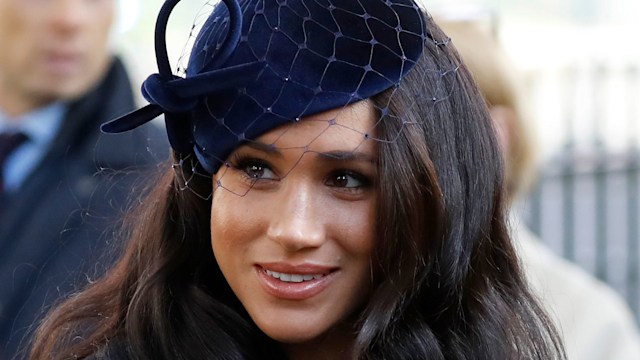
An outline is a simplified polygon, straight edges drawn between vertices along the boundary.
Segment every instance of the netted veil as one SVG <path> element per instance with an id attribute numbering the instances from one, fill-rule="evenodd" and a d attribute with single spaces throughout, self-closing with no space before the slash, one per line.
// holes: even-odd
<path id="1" fill-rule="evenodd" d="M 448 46 L 449 39 L 433 37 L 428 25 L 431 20 L 422 7 L 411 0 L 235 0 L 209 1 L 203 6 L 190 2 L 184 2 L 210 14 L 196 16 L 192 29 L 191 49 L 187 65 L 180 65 L 174 74 L 168 60 L 165 33 L 169 16 L 179 0 L 166 0 L 160 12 L 156 28 L 156 53 L 159 72 L 150 76 L 143 84 L 142 91 L 150 105 L 103 125 L 104 132 L 121 132 L 134 128 L 164 113 L 169 142 L 181 160 L 174 166 L 179 172 L 186 190 L 193 176 L 209 177 L 218 172 L 214 188 L 223 188 L 243 196 L 252 186 L 232 187 L 226 184 L 224 173 L 234 167 L 227 157 L 239 146 L 253 142 L 266 132 L 277 131 L 284 135 L 292 126 L 311 117 L 326 124 L 313 140 L 322 138 L 333 127 L 341 127 L 358 133 L 362 141 L 394 142 L 394 134 L 379 137 L 375 129 L 382 121 L 395 123 L 396 135 L 412 123 L 404 115 L 412 112 L 415 105 L 427 103 L 435 106 L 451 92 L 443 86 L 430 87 L 412 95 L 412 103 L 405 103 L 401 111 L 392 111 L 384 104 L 375 104 L 375 121 L 367 128 L 351 128 L 341 123 L 339 114 L 354 104 L 385 92 L 390 103 L 408 72 L 416 71 L 435 80 L 456 74 L 458 63 L 445 68 L 417 70 L 416 66 L 427 44 L 433 47 Z M 302 155 L 314 151 L 313 142 L 295 145 L 296 149 L 281 147 L 276 140 L 261 146 L 281 151 L 296 150 Z M 284 177 L 293 169 L 287 169 L 278 176 Z M 198 194 L 206 198 L 211 194 Z"/>

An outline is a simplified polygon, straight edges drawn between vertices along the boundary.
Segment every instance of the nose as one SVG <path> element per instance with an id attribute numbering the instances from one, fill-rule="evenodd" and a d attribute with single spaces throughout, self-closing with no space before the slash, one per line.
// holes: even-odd
<path id="1" fill-rule="evenodd" d="M 277 243 L 290 253 L 318 247 L 324 243 L 326 235 L 325 228 L 325 223 L 321 215 L 329 209 L 323 209 L 321 195 L 310 186 L 295 183 L 283 186 L 279 191 L 277 202 L 270 211 L 270 220 L 267 232 L 268 238 Z"/>

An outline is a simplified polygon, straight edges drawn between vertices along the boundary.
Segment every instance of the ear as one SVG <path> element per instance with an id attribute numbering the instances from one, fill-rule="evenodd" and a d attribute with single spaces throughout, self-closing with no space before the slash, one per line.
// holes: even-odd
<path id="1" fill-rule="evenodd" d="M 493 121 L 499 143 L 505 158 L 507 158 L 508 154 L 511 149 L 511 145 L 514 140 L 514 131 L 515 111 L 508 107 L 499 105 L 497 106 L 491 106 L 489 109 L 490 115 Z"/>

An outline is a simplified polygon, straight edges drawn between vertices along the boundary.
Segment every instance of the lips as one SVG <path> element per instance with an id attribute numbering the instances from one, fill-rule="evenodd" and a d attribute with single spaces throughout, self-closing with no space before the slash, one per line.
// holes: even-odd
<path id="1" fill-rule="evenodd" d="M 288 300 L 303 300 L 311 298 L 323 292 L 335 279 L 338 272 L 337 268 L 309 265 L 293 266 L 279 263 L 277 264 L 262 264 L 255 267 L 259 281 L 265 291 L 269 294 L 277 298 Z"/>
<path id="2" fill-rule="evenodd" d="M 73 52 L 48 51 L 43 58 L 43 64 L 48 71 L 59 76 L 66 76 L 77 73 L 81 67 L 82 58 L 81 53 Z"/>

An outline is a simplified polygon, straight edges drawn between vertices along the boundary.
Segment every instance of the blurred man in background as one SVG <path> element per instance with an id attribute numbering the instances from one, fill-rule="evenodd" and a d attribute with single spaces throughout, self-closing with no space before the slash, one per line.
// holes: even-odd
<path id="1" fill-rule="evenodd" d="M 557 256 L 529 231 L 517 217 L 512 216 L 512 234 L 523 263 L 523 268 L 536 294 L 563 336 L 568 360 L 640 360 L 640 335 L 631 311 L 623 299 L 611 288 L 574 264 Z M 532 123 L 527 121 L 527 115 L 521 98 L 516 74 L 512 65 L 492 32 L 478 21 L 468 20 L 447 20 L 441 17 L 437 22 L 451 39 L 474 77 L 481 92 L 487 101 L 491 116 L 494 121 L 505 159 L 507 195 L 511 202 L 525 196 L 535 175 L 535 156 L 532 141 Z"/>
<path id="2" fill-rule="evenodd" d="M 19 350 L 42 314 L 51 304 L 99 274 L 109 260 L 100 252 L 110 238 L 108 228 L 117 220 L 135 180 L 141 173 L 132 170 L 151 166 L 159 158 L 164 158 L 168 150 L 153 126 L 128 134 L 114 136 L 100 135 L 100 124 L 134 109 L 134 101 L 128 77 L 121 61 L 110 54 L 108 43 L 116 5 L 114 0 L 0 0 L 0 359 L 23 356 Z"/>

